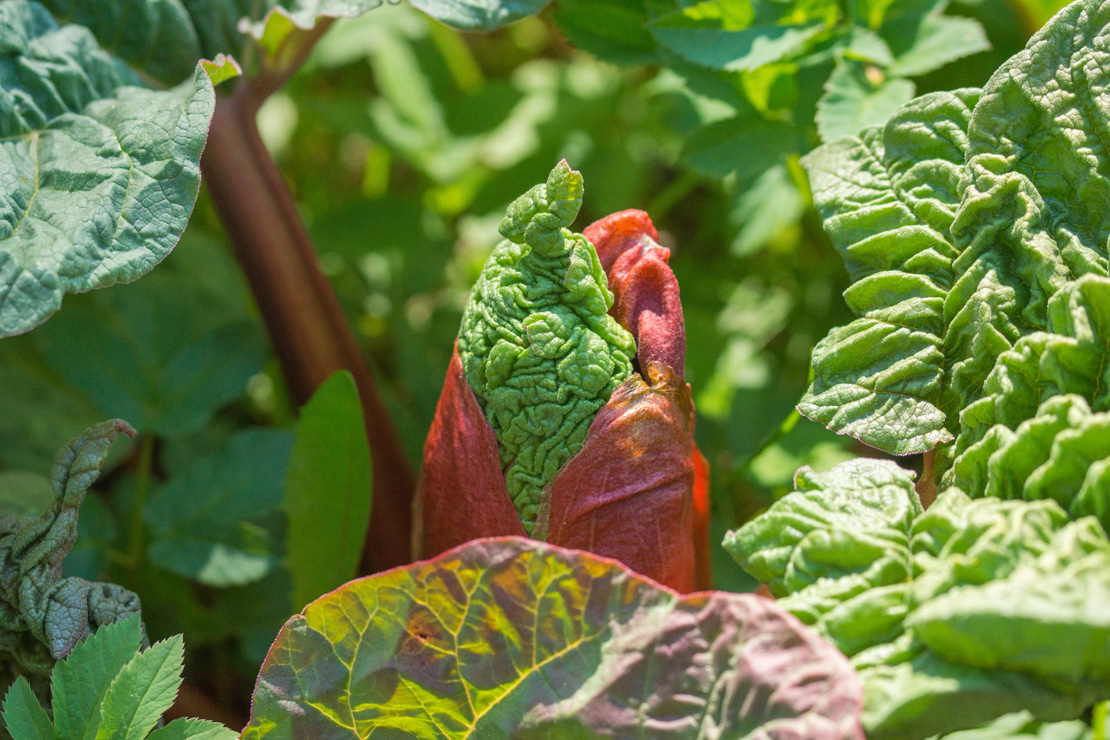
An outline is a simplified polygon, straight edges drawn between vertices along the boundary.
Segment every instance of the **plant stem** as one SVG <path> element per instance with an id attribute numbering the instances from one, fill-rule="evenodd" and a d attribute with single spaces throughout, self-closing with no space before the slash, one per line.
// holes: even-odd
<path id="1" fill-rule="evenodd" d="M 144 514 L 153 468 L 154 436 L 144 432 L 139 441 L 139 447 L 137 476 L 132 507 L 126 564 L 133 574 L 138 572 L 145 560 L 145 531 Z"/>
<path id="2" fill-rule="evenodd" d="M 351 371 L 359 391 L 372 458 L 374 492 L 373 509 L 362 557 L 362 572 L 368 573 L 409 562 L 414 478 L 398 436 L 377 391 L 371 374 L 331 286 L 320 269 L 312 243 L 281 174 L 258 134 L 255 117 L 259 100 L 249 84 L 240 87 L 233 97 L 219 97 L 202 161 L 202 173 L 260 309 L 294 402 L 302 405 L 325 379 L 341 368 Z"/>

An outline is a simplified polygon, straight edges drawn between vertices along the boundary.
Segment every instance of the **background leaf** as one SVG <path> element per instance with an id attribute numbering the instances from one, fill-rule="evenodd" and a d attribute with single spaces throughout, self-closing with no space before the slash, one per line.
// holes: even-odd
<path id="1" fill-rule="evenodd" d="M 862 737 L 855 719 L 858 685 L 840 656 L 806 633 L 769 600 L 714 592 L 680 597 L 638 577 L 612 561 L 517 538 L 477 540 L 434 559 L 354 582 L 315 602 L 284 626 L 259 676 L 246 738 L 307 736 L 356 737 L 373 731 L 445 736 L 598 737 L 613 733 L 668 737 L 711 725 L 726 734 L 758 730 L 815 738 Z M 358 681 L 350 683 L 357 655 Z"/>
<path id="2" fill-rule="evenodd" d="M 193 461 L 191 469 L 155 490 L 145 512 L 145 518 L 153 533 L 149 554 L 151 561 L 160 567 L 209 585 L 222 587 L 247 584 L 262 578 L 280 561 L 282 528 L 277 520 L 293 441 L 290 432 L 274 429 L 242 430 L 229 439 L 224 448 L 209 457 Z"/>
<path id="3" fill-rule="evenodd" d="M 490 31 L 529 15 L 539 13 L 551 0 L 409 0 L 413 6 L 442 22 L 463 30 Z"/>
<path id="4" fill-rule="evenodd" d="M 353 377 L 341 370 L 323 383 L 302 410 L 286 479 L 283 505 L 288 521 L 287 553 L 286 564 L 293 577 L 293 604 L 297 608 L 338 587 L 356 575 L 371 510 L 371 463 L 360 401 Z"/>

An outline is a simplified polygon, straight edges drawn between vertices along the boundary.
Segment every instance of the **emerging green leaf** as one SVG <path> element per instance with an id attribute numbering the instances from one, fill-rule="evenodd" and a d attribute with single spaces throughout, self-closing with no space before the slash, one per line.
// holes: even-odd
<path id="1" fill-rule="evenodd" d="M 191 213 L 199 187 L 199 162 L 214 104 L 212 84 L 203 68 L 194 62 L 192 79 L 172 91 L 160 92 L 138 87 L 139 78 L 98 46 L 92 34 L 80 25 L 58 26 L 44 7 L 31 0 L 15 0 L 0 5 L 0 35 L 5 39 L 5 86 L 0 101 L 0 188 L 4 194 L 0 230 L 0 337 L 26 332 L 57 311 L 66 292 L 80 292 L 135 279 L 153 268 L 175 245 Z"/>
<path id="2" fill-rule="evenodd" d="M 592 244 L 583 236 L 568 230 L 582 203 L 582 176 L 563 161 L 552 170 L 546 183 L 536 186 L 511 204 L 499 230 L 506 239 L 493 250 L 472 293 L 459 333 L 458 351 L 467 380 L 495 433 L 510 496 L 527 532 L 531 532 L 537 516 L 542 489 L 582 447 L 591 423 L 617 387 L 631 376 L 636 347 L 632 336 L 607 312 L 613 304 L 607 278 Z"/>
<path id="3" fill-rule="evenodd" d="M 746 570 L 767 583 L 782 605 L 848 654 L 864 681 L 864 724 L 869 738 L 910 740 L 981 725 L 1007 713 L 1027 709 L 1039 720 L 1053 721 L 1075 718 L 1110 691 L 1110 544 L 1097 521 L 1090 516 L 1071 522 L 1054 501 L 973 500 L 958 489 L 948 489 L 925 514 L 914 493 L 912 475 L 887 461 L 856 460 L 819 475 L 803 468 L 797 477 L 798 490 L 775 503 L 768 512 L 726 538 L 725 546 Z"/>
<path id="4" fill-rule="evenodd" d="M 246 738 L 406 736 L 431 738 L 690 737 L 704 731 L 723 737 L 863 738 L 857 721 L 858 683 L 844 658 L 769 600 L 754 596 L 713 592 L 681 597 L 633 574 L 614 561 L 519 538 L 477 540 L 431 560 L 356 581 L 315 602 L 283 627 L 258 677 Z"/>

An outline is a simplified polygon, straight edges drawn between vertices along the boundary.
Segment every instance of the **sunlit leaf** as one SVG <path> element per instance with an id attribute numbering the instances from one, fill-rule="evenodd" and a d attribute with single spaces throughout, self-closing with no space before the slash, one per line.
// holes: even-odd
<path id="1" fill-rule="evenodd" d="M 317 601 L 283 627 L 258 677 L 246 738 L 359 737 L 375 734 L 433 738 L 686 737 L 708 728 L 724 737 L 764 735 L 770 738 L 862 738 L 856 719 L 858 684 L 843 657 L 805 631 L 770 601 L 756 596 L 712 592 L 680 597 L 636 576 L 612 561 L 519 538 L 478 540 L 428 561 L 356 581 Z"/>

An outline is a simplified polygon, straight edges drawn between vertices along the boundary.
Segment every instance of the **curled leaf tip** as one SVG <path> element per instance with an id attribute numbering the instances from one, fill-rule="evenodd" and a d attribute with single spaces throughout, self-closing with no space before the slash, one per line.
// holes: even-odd
<path id="1" fill-rule="evenodd" d="M 582 446 L 591 422 L 617 386 L 631 375 L 636 348 L 634 340 L 608 312 L 613 303 L 607 277 L 589 240 L 569 229 L 582 203 L 582 176 L 562 162 L 552 170 L 545 183 L 535 186 L 511 204 L 499 230 L 506 239 L 493 250 L 475 287 L 460 328 L 458 350 L 466 378 L 495 433 L 511 499 L 527 531 L 532 532 L 543 488 Z"/>

